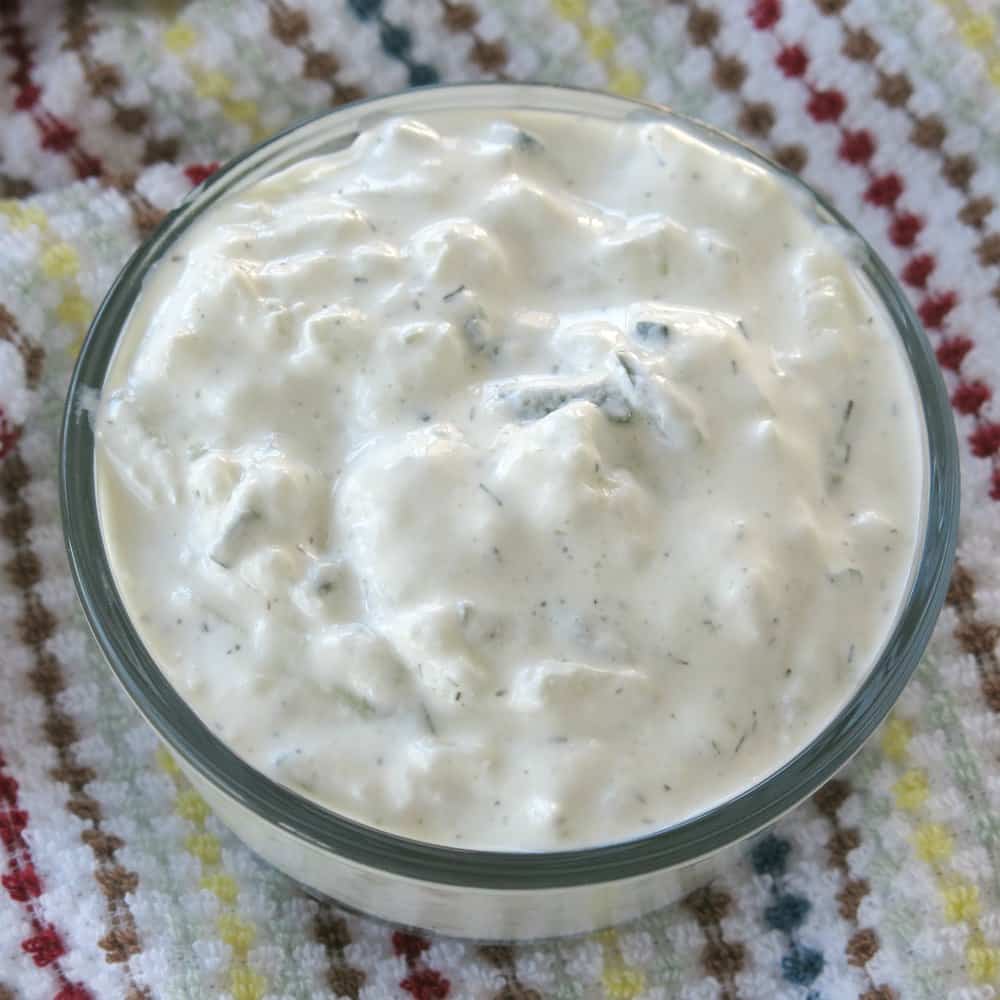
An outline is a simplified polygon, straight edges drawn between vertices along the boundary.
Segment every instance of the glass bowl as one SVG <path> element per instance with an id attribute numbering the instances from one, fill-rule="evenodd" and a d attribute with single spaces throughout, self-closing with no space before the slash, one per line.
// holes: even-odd
<path id="1" fill-rule="evenodd" d="M 539 85 L 482 84 L 435 87 L 356 103 L 301 123 L 232 161 L 187 196 L 129 260 L 98 309 L 73 373 L 64 415 L 61 454 L 61 506 L 70 566 L 89 625 L 120 683 L 212 808 L 255 852 L 312 891 L 377 916 L 458 936 L 509 940 L 581 932 L 622 921 L 665 904 L 710 878 L 740 841 L 768 825 L 820 787 L 848 761 L 886 716 L 921 657 L 944 599 L 956 543 L 959 485 L 957 440 L 946 391 L 930 345 L 904 295 L 886 267 L 840 215 L 804 183 L 730 137 L 659 107 L 596 93 Z M 747 158 L 794 184 L 822 222 L 843 229 L 858 248 L 857 271 L 896 325 L 922 404 L 925 456 L 924 515 L 907 597 L 879 657 L 843 708 L 811 742 L 775 772 L 737 796 L 667 829 L 605 846 L 561 851 L 509 852 L 457 849 L 404 838 L 338 815 L 257 772 L 214 736 L 161 673 L 124 609 L 102 541 L 95 484 L 95 441 L 90 419 L 122 331 L 149 272 L 182 233 L 220 198 L 306 157 L 345 147 L 360 131 L 384 117 L 458 108 L 496 114 L 513 108 L 551 110 L 610 119 L 663 119 L 726 151 Z"/>

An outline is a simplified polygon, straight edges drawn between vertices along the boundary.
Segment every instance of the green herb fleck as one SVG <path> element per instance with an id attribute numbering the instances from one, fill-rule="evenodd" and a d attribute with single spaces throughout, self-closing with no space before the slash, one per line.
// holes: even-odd
<path id="1" fill-rule="evenodd" d="M 376 713 L 375 706 L 368 700 L 341 686 L 334 686 L 333 691 L 338 701 L 362 718 L 367 719 L 372 718 Z"/>
<path id="2" fill-rule="evenodd" d="M 437 730 L 428 708 L 424 702 L 421 702 L 420 705 L 424 721 L 427 728 L 432 735 L 437 735 Z"/>
<path id="3" fill-rule="evenodd" d="M 519 129 L 515 140 L 518 151 L 535 155 L 544 151 L 544 144 L 537 138 L 528 132 L 524 130 Z"/>
<path id="4" fill-rule="evenodd" d="M 670 328 L 665 324 L 660 322 L 646 321 L 640 321 L 635 324 L 634 331 L 636 337 L 643 342 L 661 344 L 667 341 L 670 335 Z"/>
<path id="5" fill-rule="evenodd" d="M 503 507 L 503 501 L 491 490 L 483 483 L 481 481 L 478 485 L 480 489 L 496 503 L 498 507 Z"/>

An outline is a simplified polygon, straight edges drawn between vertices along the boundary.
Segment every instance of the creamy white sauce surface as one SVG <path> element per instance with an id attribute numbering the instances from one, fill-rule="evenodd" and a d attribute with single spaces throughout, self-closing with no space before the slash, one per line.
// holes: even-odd
<path id="1" fill-rule="evenodd" d="M 594 122 L 541 112 L 491 118 L 453 114 L 379 124 L 344 151 L 297 164 L 215 205 L 156 268 L 132 317 L 97 415 L 101 520 L 117 583 L 141 635 L 171 681 L 221 739 L 262 772 L 343 814 L 418 839 L 478 848 L 541 849 L 610 842 L 651 832 L 735 795 L 785 762 L 822 729 L 871 666 L 903 600 L 920 528 L 925 468 L 916 392 L 888 319 L 860 281 L 845 244 L 816 223 L 787 185 L 761 168 L 658 122 Z"/>

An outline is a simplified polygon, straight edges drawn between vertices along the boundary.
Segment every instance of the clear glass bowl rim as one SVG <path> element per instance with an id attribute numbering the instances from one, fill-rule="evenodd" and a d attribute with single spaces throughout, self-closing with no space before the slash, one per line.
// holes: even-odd
<path id="1" fill-rule="evenodd" d="M 926 335 L 894 277 L 847 220 L 806 183 L 727 134 L 662 106 L 551 84 L 445 84 L 373 98 L 308 118 L 234 158 L 189 195 L 133 254 L 108 291 L 88 331 L 72 375 L 63 416 L 60 456 L 60 504 L 71 571 L 89 626 L 122 687 L 162 739 L 208 782 L 268 823 L 330 854 L 398 876 L 444 885 L 491 889 L 538 889 L 594 885 L 688 864 L 752 834 L 813 793 L 853 756 L 889 712 L 924 652 L 945 597 L 956 545 L 959 502 L 958 445 L 946 388 Z M 241 183 L 303 157 L 303 147 L 329 148 L 330 141 L 350 135 L 374 116 L 413 114 L 450 108 L 529 108 L 622 118 L 631 115 L 662 118 L 721 148 L 733 151 L 782 176 L 804 193 L 821 217 L 838 225 L 859 242 L 862 268 L 894 322 L 911 366 L 923 408 L 928 459 L 925 533 L 907 600 L 880 657 L 846 706 L 815 739 L 778 770 L 739 795 L 671 827 L 624 842 L 564 851 L 510 852 L 461 849 L 403 838 L 336 814 L 257 772 L 211 733 L 161 673 L 131 623 L 116 588 L 100 532 L 94 470 L 94 442 L 87 405 L 103 384 L 118 338 L 149 271 L 173 242 L 222 195 Z"/>

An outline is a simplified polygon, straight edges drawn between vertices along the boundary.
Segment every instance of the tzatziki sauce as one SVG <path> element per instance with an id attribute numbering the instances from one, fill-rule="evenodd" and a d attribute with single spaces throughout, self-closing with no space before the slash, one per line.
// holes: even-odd
<path id="1" fill-rule="evenodd" d="M 605 121 L 552 112 L 438 112 L 375 123 L 345 149 L 304 160 L 222 197 L 168 250 L 152 272 L 129 319 L 95 416 L 101 528 L 118 589 L 137 631 L 169 680 L 217 736 L 260 772 L 339 813 L 393 833 L 452 846 L 517 851 L 591 846 L 649 834 L 721 803 L 772 773 L 814 738 L 845 703 L 877 658 L 905 597 L 922 528 L 927 461 L 914 380 L 891 321 L 863 278 L 853 249 L 778 172 L 663 120 Z"/>

